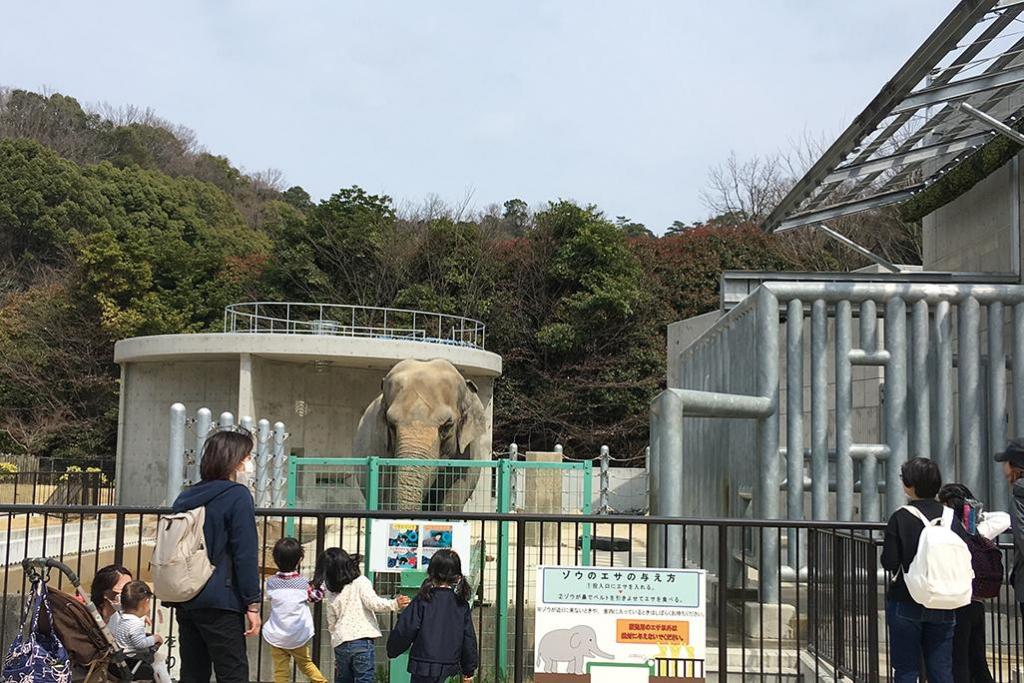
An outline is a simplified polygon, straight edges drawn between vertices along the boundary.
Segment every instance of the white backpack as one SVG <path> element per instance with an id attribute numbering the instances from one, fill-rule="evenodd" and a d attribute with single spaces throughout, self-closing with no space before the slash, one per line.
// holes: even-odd
<path id="1" fill-rule="evenodd" d="M 154 593 L 157 598 L 166 603 L 179 603 L 186 602 L 197 596 L 209 580 L 215 569 L 208 556 L 204 535 L 205 507 L 201 506 L 192 510 L 161 516 L 158 523 L 155 546 L 150 564 Z"/>
<path id="2" fill-rule="evenodd" d="M 946 507 L 942 517 L 930 522 L 918 508 L 909 505 L 902 507 L 925 524 L 920 536 L 916 555 L 904 575 L 904 581 L 913 600 L 927 609 L 952 610 L 968 605 L 971 600 L 974 575 L 971 554 L 965 542 L 952 530 L 953 509 Z"/>

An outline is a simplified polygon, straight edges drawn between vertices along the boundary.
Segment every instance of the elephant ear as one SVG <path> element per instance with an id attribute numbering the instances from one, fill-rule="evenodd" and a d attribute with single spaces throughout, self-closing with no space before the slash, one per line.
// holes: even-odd
<path id="1" fill-rule="evenodd" d="M 570 638 L 570 648 L 575 651 L 581 646 L 581 642 L 582 636 L 579 632 L 574 630 Z"/>
<path id="2" fill-rule="evenodd" d="M 389 448 L 388 439 L 389 435 L 385 418 L 385 409 L 382 393 L 366 408 L 359 422 L 355 438 L 353 442 L 353 457 L 368 457 L 372 456 L 387 457 Z"/>
<path id="3" fill-rule="evenodd" d="M 483 406 L 478 395 L 478 389 L 472 381 L 466 379 L 460 400 L 460 406 L 461 418 L 458 431 L 458 449 L 460 454 L 465 452 L 469 445 L 482 435 L 486 428 L 486 419 Z"/>

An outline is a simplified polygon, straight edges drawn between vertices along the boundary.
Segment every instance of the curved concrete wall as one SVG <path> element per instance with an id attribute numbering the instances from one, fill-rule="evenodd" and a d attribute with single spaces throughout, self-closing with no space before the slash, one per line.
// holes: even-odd
<path id="1" fill-rule="evenodd" d="M 333 457 L 363 455 L 352 453 L 352 443 L 362 410 L 379 394 L 381 378 L 395 363 L 406 358 L 449 360 L 477 385 L 489 419 L 483 447 L 491 449 L 493 381 L 501 372 L 501 356 L 479 349 L 411 341 L 327 336 L 222 333 L 141 337 L 123 340 L 115 345 L 115 362 L 120 363 L 122 376 L 118 442 L 118 502 L 128 505 L 160 505 L 163 501 L 166 480 L 170 404 L 183 402 L 190 416 L 200 407 L 208 407 L 215 417 L 224 411 L 285 422 L 291 436 L 286 444 L 295 455 Z M 189 434 L 186 447 L 194 443 Z"/>

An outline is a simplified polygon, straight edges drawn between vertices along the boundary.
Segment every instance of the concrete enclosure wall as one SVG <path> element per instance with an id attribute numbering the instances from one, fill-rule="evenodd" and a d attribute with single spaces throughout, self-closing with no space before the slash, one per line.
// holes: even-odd
<path id="1" fill-rule="evenodd" d="M 419 342 L 291 335 L 207 334 L 143 338 L 119 342 L 115 358 L 122 366 L 122 403 L 119 424 L 117 482 L 119 502 L 125 505 L 159 505 L 165 500 L 169 438 L 169 410 L 172 403 L 182 402 L 191 417 L 201 406 L 211 409 L 215 420 L 223 411 L 284 423 L 290 435 L 285 445 L 294 456 L 340 457 L 365 456 L 353 452 L 353 442 L 363 410 L 380 393 L 382 377 L 401 358 L 446 358 L 477 385 L 488 423 L 480 446 L 489 454 L 493 419 L 493 381 L 500 373 L 501 357 L 482 350 Z M 474 497 L 490 499 L 490 479 L 483 476 Z M 186 435 L 186 448 L 193 448 L 194 436 Z"/>

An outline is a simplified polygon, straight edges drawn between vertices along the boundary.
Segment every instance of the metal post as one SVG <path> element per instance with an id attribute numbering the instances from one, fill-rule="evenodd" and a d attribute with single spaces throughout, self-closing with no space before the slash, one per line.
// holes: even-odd
<path id="1" fill-rule="evenodd" d="M 660 498 L 658 493 L 660 485 L 660 457 L 659 453 L 660 435 L 660 400 L 656 399 L 650 404 L 649 417 L 650 422 L 647 471 L 648 487 L 648 510 L 650 515 L 659 517 L 662 513 Z M 664 566 L 664 549 L 662 543 L 662 530 L 660 525 L 648 524 L 647 531 L 648 564 L 653 567 L 659 567 Z"/>
<path id="2" fill-rule="evenodd" d="M 1024 303 L 1019 303 L 1014 306 L 1012 338 L 1013 424 L 1013 429 L 1010 436 L 1015 438 L 1024 435 Z M 995 449 L 1000 450 L 1004 447 L 1004 443 L 994 444 Z"/>
<path id="3" fill-rule="evenodd" d="M 184 477 L 185 451 L 185 418 L 186 408 L 182 403 L 173 403 L 170 409 L 170 431 L 168 463 L 166 490 L 166 505 L 172 505 L 182 489 Z"/>
<path id="4" fill-rule="evenodd" d="M 201 460 L 203 453 L 206 441 L 212 428 L 212 414 L 210 410 L 204 407 L 199 409 L 196 414 L 195 431 L 196 443 L 193 466 L 189 476 L 192 483 L 200 481 Z"/>
<path id="5" fill-rule="evenodd" d="M 828 412 L 827 343 L 827 306 L 825 300 L 814 300 L 811 312 L 811 424 L 812 515 L 815 520 L 826 520 L 829 516 L 828 487 L 829 474 L 828 469 Z"/>
<path id="6" fill-rule="evenodd" d="M 256 507 L 268 507 L 269 500 L 270 462 L 270 450 L 271 428 L 269 420 L 261 419 L 258 424 L 256 467 L 257 472 L 256 493 Z"/>
<path id="7" fill-rule="evenodd" d="M 599 514 L 609 514 L 608 496 L 609 492 L 609 471 L 610 451 L 608 445 L 602 445 L 600 449 L 600 499 Z"/>
<path id="8" fill-rule="evenodd" d="M 659 454 L 658 459 L 662 461 L 658 468 L 660 480 L 655 485 L 660 489 L 677 493 L 658 499 L 660 515 L 683 517 L 683 498 L 678 492 L 683 491 L 683 476 L 684 460 L 682 435 L 683 431 L 683 402 L 681 396 L 674 392 L 666 390 L 657 397 L 659 418 L 658 430 Z M 667 543 L 661 558 L 665 567 L 682 567 L 682 527 L 674 526 L 666 530 Z"/>
<path id="9" fill-rule="evenodd" d="M 280 508 L 285 506 L 285 478 L 284 474 L 287 457 L 285 451 L 285 440 L 287 436 L 283 422 L 276 422 L 274 426 L 273 463 L 272 492 L 272 506 Z"/>
<path id="10" fill-rule="evenodd" d="M 852 314 L 850 302 L 845 300 L 837 303 L 835 314 L 835 403 L 836 455 L 836 488 L 837 516 L 840 521 L 851 521 L 853 517 L 854 471 L 851 453 L 852 441 L 852 367 L 850 362 Z"/>
<path id="11" fill-rule="evenodd" d="M 980 380 L 980 306 L 976 299 L 969 297 L 958 306 L 958 337 L 957 341 L 960 457 L 960 469 L 959 480 L 977 495 L 981 491 L 984 480 L 981 458 L 981 403 L 982 399 Z M 943 477 L 949 481 L 956 480 L 954 474 L 943 472 Z"/>
<path id="12" fill-rule="evenodd" d="M 913 442 L 910 455 L 914 457 L 931 457 L 930 432 L 930 376 L 928 371 L 929 327 L 929 307 L 926 301 L 921 300 L 914 303 L 912 309 L 912 328 L 913 350 L 912 354 L 913 400 L 914 413 L 913 420 Z"/>
<path id="13" fill-rule="evenodd" d="M 779 495 L 781 480 L 779 450 L 779 317 L 778 299 L 766 287 L 760 287 L 757 294 L 757 342 L 758 346 L 757 395 L 769 399 L 771 413 L 758 421 L 757 432 L 759 468 L 762 473 L 762 488 L 759 494 L 762 516 L 768 519 L 779 519 Z M 763 602 L 776 602 L 779 597 L 779 546 L 778 536 L 774 530 L 764 529 L 762 535 L 763 556 L 759 558 L 760 564 L 761 598 Z M 681 507 L 681 496 L 672 496 L 673 500 L 678 499 Z M 672 490 L 683 491 L 681 484 Z M 681 545 L 682 534 L 677 535 Z"/>
<path id="14" fill-rule="evenodd" d="M 890 452 L 886 461 L 886 496 L 888 513 L 892 513 L 902 505 L 900 470 L 907 458 L 906 402 L 907 390 L 906 345 L 906 303 L 903 298 L 896 297 L 889 300 L 886 307 L 885 326 L 885 345 L 890 355 L 885 378 L 885 422 L 887 442 L 890 448 Z"/>
<path id="15" fill-rule="evenodd" d="M 803 339 L 804 314 L 802 300 L 794 299 L 788 302 L 787 311 L 787 351 L 786 355 L 787 369 L 786 385 L 787 389 L 787 514 L 789 519 L 796 520 L 803 519 L 804 501 L 804 466 L 803 415 L 804 411 L 803 392 L 803 362 L 804 358 Z M 800 566 L 800 559 L 796 553 L 800 545 L 797 530 L 790 530 L 788 541 L 789 566 L 797 570 Z"/>
<path id="16" fill-rule="evenodd" d="M 1004 308 L 1002 303 L 997 302 L 988 305 L 988 388 L 989 450 L 993 452 L 1000 450 L 1006 439 L 1005 429 L 1006 421 L 1006 362 L 1003 339 L 1004 329 Z M 986 499 L 991 510 L 1007 510 L 1007 489 L 1001 469 L 993 461 L 991 457 L 985 457 L 989 472 L 989 491 Z"/>
<path id="17" fill-rule="evenodd" d="M 879 518 L 878 463 L 875 454 L 867 454 L 861 462 L 861 518 L 868 521 L 874 521 Z M 879 350 L 877 327 L 877 306 L 874 300 L 866 300 L 860 304 L 860 347 L 866 354 L 876 354 Z"/>
<path id="18" fill-rule="evenodd" d="M 949 481 L 954 481 L 956 477 L 954 446 L 954 414 L 952 381 L 953 361 L 951 330 L 951 307 L 949 301 L 941 301 L 934 306 L 933 335 L 935 339 L 934 377 L 935 403 L 935 459 L 944 477 Z"/>
<path id="19" fill-rule="evenodd" d="M 521 509 L 519 498 L 520 485 L 519 484 L 519 475 L 523 470 L 513 465 L 510 484 L 511 486 L 511 496 L 510 494 L 511 505 L 513 509 Z M 509 452 L 508 459 L 515 464 L 519 459 L 518 446 L 515 442 L 509 445 Z"/>
<path id="20" fill-rule="evenodd" d="M 218 427 L 234 427 L 234 415 L 230 412 L 225 411 L 221 413 L 218 423 Z"/>

